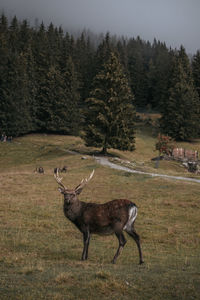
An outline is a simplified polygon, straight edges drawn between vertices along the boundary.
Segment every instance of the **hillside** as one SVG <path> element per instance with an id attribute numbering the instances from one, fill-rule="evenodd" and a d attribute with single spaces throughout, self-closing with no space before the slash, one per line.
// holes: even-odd
<path id="1" fill-rule="evenodd" d="M 132 174 L 104 167 L 96 162 L 91 154 L 97 153 L 98 149 L 86 148 L 79 137 L 55 135 L 45 135 L 34 134 L 14 139 L 12 143 L 0 143 L 0 180 L 1 184 L 0 201 L 0 289 L 1 299 L 123 299 L 198 299 L 200 291 L 199 252 L 200 240 L 199 225 L 199 217 L 200 205 L 199 200 L 200 184 L 152 177 L 147 175 Z M 62 197 L 57 190 L 58 186 L 53 176 L 53 169 L 67 164 L 68 172 L 62 174 L 64 183 L 70 188 L 74 187 L 95 168 L 95 176 L 85 188 L 79 198 L 84 201 L 101 203 L 117 198 L 127 198 L 134 201 L 138 207 L 138 215 L 135 226 L 136 230 L 141 236 L 145 265 L 138 266 L 138 255 L 135 243 L 127 236 L 127 243 L 116 265 L 109 263 L 118 246 L 116 236 L 92 236 L 89 251 L 89 259 L 85 263 L 80 260 L 82 249 L 82 236 L 74 226 L 64 217 L 62 205 L 63 201 Z M 110 149 L 109 154 L 135 163 L 137 168 L 155 171 L 155 163 L 150 160 L 156 156 L 155 147 L 156 135 L 151 128 L 138 125 L 136 140 L 136 152 L 123 152 Z M 162 161 L 157 172 L 190 176 L 178 163 Z M 186 148 L 200 150 L 199 140 L 194 143 L 179 144 Z M 40 166 L 44 168 L 45 174 L 34 173 L 34 169 Z M 76 151 L 80 153 L 75 155 L 69 151 Z"/>

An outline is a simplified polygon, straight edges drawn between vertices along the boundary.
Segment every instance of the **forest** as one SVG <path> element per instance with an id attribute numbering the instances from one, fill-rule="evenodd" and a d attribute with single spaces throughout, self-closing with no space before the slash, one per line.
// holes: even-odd
<path id="1" fill-rule="evenodd" d="M 9 21 L 3 13 L 0 18 L 0 134 L 5 133 L 9 136 L 17 137 L 30 133 L 51 133 L 73 135 L 79 136 L 85 131 L 85 141 L 89 145 L 95 141 L 97 145 L 102 145 L 102 140 L 106 141 L 105 147 L 121 148 L 123 150 L 134 150 L 134 124 L 136 120 L 136 112 L 158 112 L 161 116 L 159 120 L 159 131 L 177 140 L 187 140 L 198 137 L 200 133 L 199 121 L 200 111 L 200 50 L 189 59 L 183 45 L 178 49 L 167 48 L 166 44 L 155 39 L 152 43 L 142 40 L 139 36 L 130 38 L 113 36 L 108 33 L 96 35 L 83 30 L 78 37 L 51 23 L 47 26 L 43 23 L 30 27 L 28 20 L 19 21 L 16 16 Z M 109 134 L 105 135 L 109 130 Z"/>

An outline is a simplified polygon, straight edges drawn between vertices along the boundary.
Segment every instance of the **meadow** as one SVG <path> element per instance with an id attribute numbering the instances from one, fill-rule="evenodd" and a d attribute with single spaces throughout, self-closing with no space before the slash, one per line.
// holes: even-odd
<path id="1" fill-rule="evenodd" d="M 199 299 L 200 291 L 200 231 L 199 227 L 200 211 L 200 184 L 191 182 L 174 180 L 129 173 L 112 169 L 99 165 L 90 154 L 97 149 L 86 148 L 80 137 L 52 135 L 34 134 L 14 139 L 12 143 L 0 143 L 0 299 L 73 299 L 88 300 L 96 299 L 123 300 L 130 299 L 169 299 Z M 127 243 L 115 266 L 110 262 L 119 244 L 115 236 L 92 236 L 89 249 L 89 259 L 85 261 L 80 261 L 83 245 L 81 233 L 63 215 L 63 200 L 53 175 L 53 169 L 67 164 L 68 172 L 62 174 L 64 184 L 70 188 L 77 186 L 83 178 L 87 177 L 94 168 L 95 175 L 78 198 L 84 201 L 101 203 L 117 198 L 128 198 L 138 205 L 138 215 L 135 225 L 136 230 L 140 235 L 145 264 L 140 265 L 136 245 L 132 239 L 127 236 Z M 154 164 L 150 159 L 156 155 L 154 150 L 156 138 L 147 131 L 140 129 L 137 134 L 136 141 L 136 149 L 133 153 L 110 150 L 110 154 L 135 162 L 146 170 L 155 170 Z M 190 176 L 185 169 L 175 162 L 161 161 L 157 172 Z M 200 149 L 200 141 L 196 141 L 192 144 L 185 143 L 184 147 Z M 34 173 L 34 169 L 40 166 L 44 168 L 45 174 Z M 74 150 L 80 153 L 75 155 L 68 150 Z"/>

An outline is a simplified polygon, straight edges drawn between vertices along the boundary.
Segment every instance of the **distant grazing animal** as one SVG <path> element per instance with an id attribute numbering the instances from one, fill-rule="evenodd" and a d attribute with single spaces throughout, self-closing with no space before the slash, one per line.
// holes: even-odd
<path id="1" fill-rule="evenodd" d="M 42 167 L 35 167 L 37 168 L 33 171 L 36 173 L 44 174 L 44 168 Z"/>
<path id="2" fill-rule="evenodd" d="M 62 168 L 54 168 L 54 174 L 57 174 L 57 172 L 62 172 L 66 173 L 67 171 L 67 166 L 63 166 Z"/>
<path id="3" fill-rule="evenodd" d="M 80 194 L 84 186 L 90 181 L 94 173 L 94 169 L 88 179 L 84 179 L 76 188 L 71 190 L 64 186 L 58 172 L 54 176 L 58 184 L 60 185 L 59 190 L 64 196 L 64 215 L 73 223 L 74 223 L 83 235 L 84 245 L 82 255 L 82 260 L 86 260 L 88 257 L 88 251 L 90 236 L 93 233 L 103 235 L 115 234 L 119 242 L 119 246 L 116 253 L 111 263 L 116 263 L 117 258 L 122 250 L 126 243 L 126 240 L 123 233 L 125 231 L 135 240 L 139 253 L 139 263 L 142 264 L 143 262 L 142 252 L 140 242 L 140 238 L 134 229 L 134 224 L 137 214 L 137 206 L 129 200 L 125 199 L 118 199 L 107 202 L 103 204 L 89 203 L 79 201 L 77 196 Z"/>
<path id="4" fill-rule="evenodd" d="M 66 173 L 67 171 L 67 166 L 63 166 L 60 170 L 60 172 L 62 172 Z"/>

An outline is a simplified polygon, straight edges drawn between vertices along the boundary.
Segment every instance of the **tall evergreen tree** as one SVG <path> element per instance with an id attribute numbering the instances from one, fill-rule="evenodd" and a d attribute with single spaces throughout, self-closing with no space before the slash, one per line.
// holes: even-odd
<path id="1" fill-rule="evenodd" d="M 147 88 L 148 84 L 147 77 L 147 73 L 145 70 L 144 61 L 141 52 L 135 52 L 137 53 L 132 53 L 129 57 L 128 65 L 130 78 L 130 83 L 133 94 L 134 92 L 135 100 L 135 104 L 138 109 L 146 107 L 148 103 L 148 90 Z"/>
<path id="2" fill-rule="evenodd" d="M 160 110 L 164 104 L 165 100 L 168 95 L 168 89 L 170 77 L 170 64 L 171 62 L 170 57 L 171 57 L 166 45 L 159 42 L 155 44 L 153 50 L 154 50 L 154 54 L 151 60 L 150 60 L 148 73 L 149 85 L 149 93 L 148 102 L 151 106 L 151 107 L 155 109 Z"/>
<path id="3" fill-rule="evenodd" d="M 147 67 L 145 67 L 145 61 L 143 55 L 143 43 L 139 37 L 138 36 L 137 40 L 133 39 L 130 40 L 127 47 L 128 47 L 128 70 L 130 81 L 130 85 L 133 93 L 135 97 L 135 106 L 139 109 L 143 108 L 144 109 L 148 103 L 148 88 Z"/>
<path id="4" fill-rule="evenodd" d="M 0 82 L 1 82 L 0 87 L 0 127 L 7 135 L 18 136 L 26 133 L 32 131 L 30 126 L 31 122 L 30 115 L 29 97 L 28 82 L 28 77 L 26 71 L 26 66 L 27 62 L 25 56 L 22 54 L 19 55 L 13 54 L 8 57 L 6 67 L 4 67 L 4 74 L 0 71 L 1 75 Z"/>
<path id="5" fill-rule="evenodd" d="M 9 46 L 13 53 L 17 51 L 19 48 L 19 22 L 16 16 L 14 16 L 9 27 Z"/>
<path id="6" fill-rule="evenodd" d="M 36 99 L 37 91 L 36 72 L 36 68 L 34 59 L 31 46 L 32 45 L 28 45 L 25 53 L 24 54 L 26 61 L 26 68 L 27 80 L 28 96 L 28 100 L 30 115 L 31 120 L 30 121 L 30 131 L 35 132 L 38 130 L 37 124 L 38 126 L 37 115 L 37 103 Z"/>
<path id="7" fill-rule="evenodd" d="M 66 134 L 78 134 L 78 128 L 79 122 L 78 103 L 77 84 L 74 72 L 74 65 L 70 57 L 67 62 L 66 68 L 64 74 L 54 67 L 56 66 L 51 66 L 46 76 L 45 86 L 43 88 L 43 92 L 41 96 L 40 116 L 42 127 L 42 132 L 50 132 Z"/>
<path id="8" fill-rule="evenodd" d="M 90 44 L 90 38 L 86 39 L 86 36 L 84 31 L 78 39 L 77 38 L 75 56 L 73 60 L 75 63 L 76 70 L 78 78 L 79 83 L 80 95 L 81 93 L 80 105 L 83 109 L 85 105 L 84 101 L 89 95 L 89 90 L 91 86 L 91 83 L 93 75 L 92 64 L 93 66 L 93 56 L 94 56 L 91 45 Z"/>
<path id="9" fill-rule="evenodd" d="M 19 37 L 18 46 L 19 51 L 24 52 L 29 48 L 30 50 L 31 45 L 32 35 L 32 31 L 29 27 L 27 20 L 24 20 L 20 26 L 19 28 L 18 39 Z"/>
<path id="10" fill-rule="evenodd" d="M 79 82 L 77 76 L 77 75 L 73 61 L 71 56 L 69 56 L 66 61 L 66 65 L 64 69 L 62 71 L 62 76 L 64 81 L 65 91 L 65 102 L 66 108 L 65 125 L 67 129 L 66 132 L 67 134 L 76 135 L 78 134 L 80 129 L 81 119 L 79 105 L 80 94 L 79 93 Z"/>
<path id="11" fill-rule="evenodd" d="M 84 139 L 87 145 L 90 146 L 102 147 L 102 152 L 105 154 L 109 148 L 113 148 L 123 150 L 134 150 L 135 146 L 135 140 L 134 136 L 135 130 L 135 110 L 133 104 L 133 100 L 134 98 L 131 91 L 119 60 L 115 54 L 111 52 L 101 71 L 94 77 L 93 87 L 90 98 L 87 99 L 88 109 L 86 116 L 86 122 Z"/>
<path id="12" fill-rule="evenodd" d="M 190 61 L 185 49 L 181 44 L 181 46 L 178 52 L 178 56 L 185 73 L 188 78 L 189 81 L 193 81 L 192 75 L 192 71 Z"/>
<path id="13" fill-rule="evenodd" d="M 184 61 L 179 56 L 174 59 L 174 67 L 171 82 L 171 86 L 169 90 L 169 98 L 166 104 L 165 108 L 162 113 L 162 117 L 160 121 L 160 125 L 163 133 L 167 134 L 176 140 L 188 140 L 197 136 L 199 129 L 200 103 L 198 95 L 194 87 L 192 79 L 189 74 L 191 74 L 188 63 L 188 69 L 186 69 L 186 65 Z"/>
<path id="14" fill-rule="evenodd" d="M 44 126 L 44 121 L 42 117 L 41 108 L 43 105 L 42 101 L 46 97 L 45 92 L 46 81 L 47 77 L 47 73 L 49 72 L 50 64 L 48 53 L 48 41 L 44 24 L 42 23 L 40 26 L 38 31 L 34 35 L 32 51 L 35 64 L 35 78 L 36 86 L 35 84 L 36 89 L 35 104 L 35 115 L 36 117 L 35 122 L 35 126 L 37 131 L 41 131 Z"/>
<path id="15" fill-rule="evenodd" d="M 98 74 L 100 70 L 101 70 L 103 65 L 108 59 L 111 51 L 114 51 L 114 49 L 111 42 L 110 35 L 111 34 L 107 33 L 103 40 L 98 47 L 94 60 L 94 66 L 95 70 L 94 75 Z"/>
<path id="16" fill-rule="evenodd" d="M 0 30 L 1 36 L 3 33 L 6 37 L 6 35 L 8 32 L 8 22 L 7 18 L 3 13 L 0 18 Z"/>
<path id="17" fill-rule="evenodd" d="M 199 99 L 200 97 L 200 51 L 197 51 L 196 55 L 194 55 L 192 62 L 192 70 L 194 82 L 196 89 L 199 95 Z"/>

